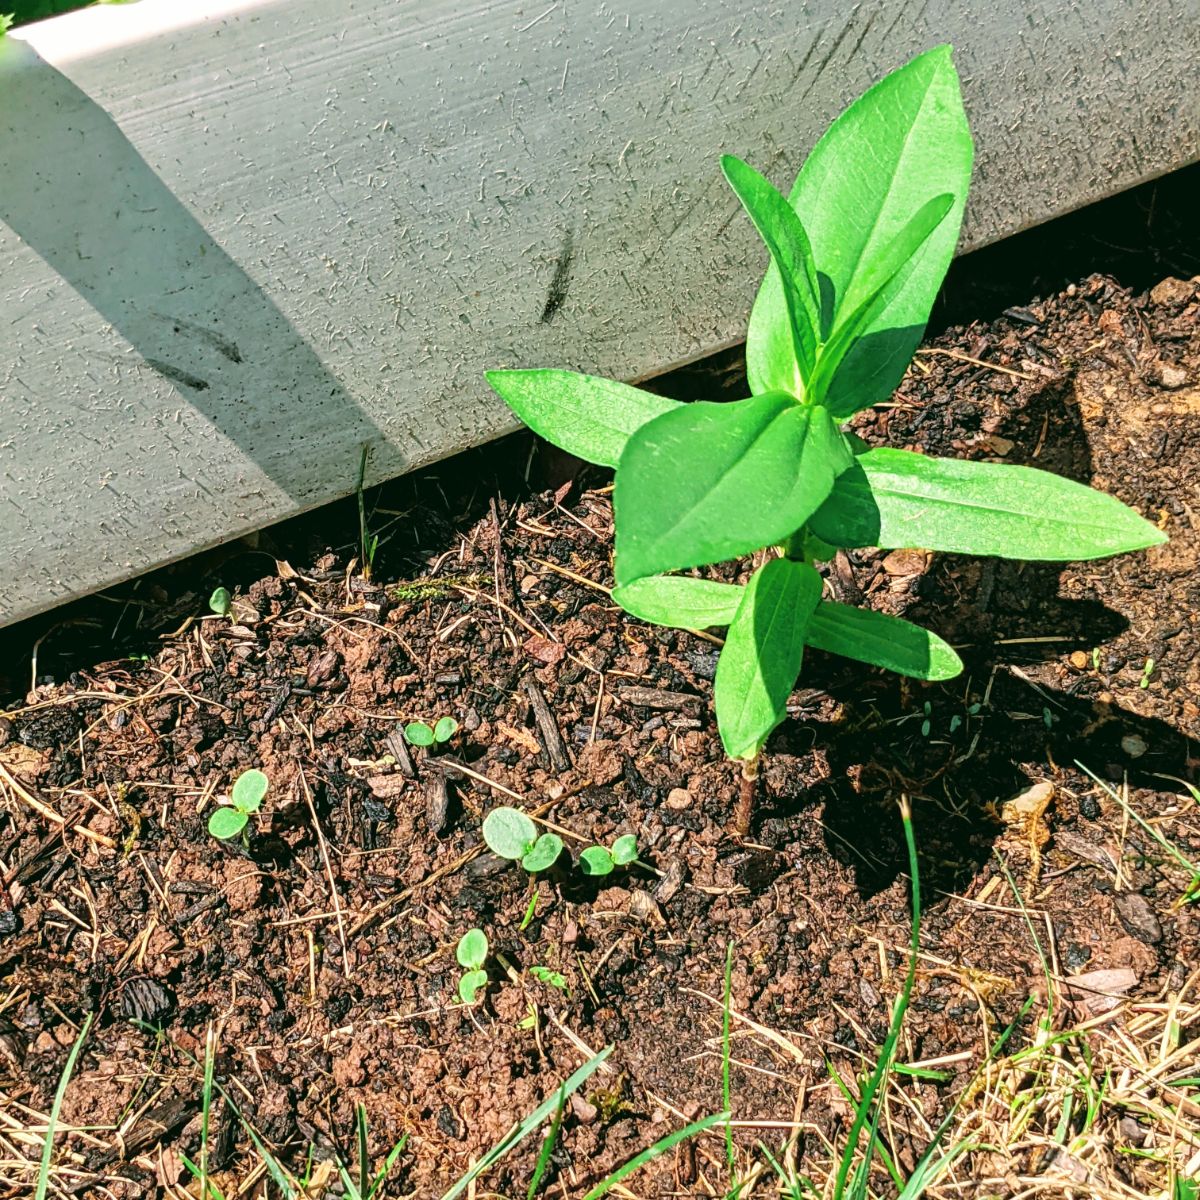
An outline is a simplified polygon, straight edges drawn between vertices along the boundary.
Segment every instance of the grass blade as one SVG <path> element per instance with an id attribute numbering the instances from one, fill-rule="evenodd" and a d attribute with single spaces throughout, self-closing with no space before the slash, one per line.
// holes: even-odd
<path id="1" fill-rule="evenodd" d="M 443 1195 L 442 1200 L 454 1200 L 465 1192 L 476 1179 L 502 1158 L 543 1122 L 557 1108 L 559 1093 L 569 1095 L 575 1091 L 594 1073 L 613 1050 L 611 1044 L 586 1062 L 563 1083 L 560 1089 L 545 1101 L 514 1130 L 489 1151 L 448 1191 Z"/>
<path id="2" fill-rule="evenodd" d="M 728 1122 L 730 1115 L 727 1111 L 711 1115 L 690 1124 L 664 1137 L 618 1168 L 586 1194 L 583 1200 L 598 1200 L 639 1168 L 689 1137 L 722 1122 Z"/>
<path id="3" fill-rule="evenodd" d="M 847 1182 L 863 1130 L 871 1119 L 864 1170 L 868 1171 L 876 1140 L 876 1124 L 878 1113 L 872 1118 L 875 1098 L 887 1076 L 914 986 L 919 950 L 920 919 L 921 913 L 918 862 L 912 826 L 912 813 L 907 797 L 902 797 L 900 806 L 910 870 L 912 898 L 912 911 L 909 964 L 904 983 L 894 1009 L 888 1033 L 874 1069 L 861 1094 L 838 1168 L 833 1195 L 838 1198 L 846 1195 Z"/>
<path id="4" fill-rule="evenodd" d="M 731 982 L 734 943 L 731 939 L 727 946 L 724 979 L 722 1039 L 722 1104 L 725 1112 L 732 1112 L 731 1095 Z M 731 1126 L 727 1122 L 725 1129 L 726 1159 L 731 1178 L 735 1169 L 736 1157 Z"/>
<path id="5" fill-rule="evenodd" d="M 49 1184 L 50 1170 L 54 1139 L 59 1115 L 66 1091 L 77 1060 L 94 1018 L 94 1013 L 89 1013 L 86 1017 L 65 1063 L 53 1100 L 47 1123 L 47 1128 L 40 1161 L 34 1200 L 45 1200 Z"/>
<path id="6" fill-rule="evenodd" d="M 565 1090 L 560 1087 L 556 1111 L 549 1131 L 543 1142 L 531 1181 L 527 1190 L 527 1200 L 533 1200 L 549 1163 L 560 1129 L 567 1097 Z"/>

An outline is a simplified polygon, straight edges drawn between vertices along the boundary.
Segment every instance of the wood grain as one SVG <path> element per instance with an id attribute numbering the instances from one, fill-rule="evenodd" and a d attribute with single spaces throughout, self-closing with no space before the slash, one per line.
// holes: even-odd
<path id="1" fill-rule="evenodd" d="M 963 246 L 972 248 L 1195 159 L 1200 142 L 1194 83 L 1197 31 L 1193 0 L 917 4 L 896 0 L 848 5 L 832 0 L 771 6 L 740 0 L 664 0 L 640 5 L 369 0 L 145 0 L 133 6 L 101 6 L 21 30 L 0 42 L 0 300 L 8 334 L 0 377 L 0 549 L 11 566 L 0 596 L 0 625 L 352 492 L 364 443 L 370 446 L 370 483 L 495 437 L 513 424 L 480 376 L 485 367 L 557 364 L 637 380 L 737 341 L 765 258 L 719 175 L 718 154 L 736 151 L 786 185 L 827 121 L 876 78 L 936 41 L 954 43 L 979 152 Z"/>

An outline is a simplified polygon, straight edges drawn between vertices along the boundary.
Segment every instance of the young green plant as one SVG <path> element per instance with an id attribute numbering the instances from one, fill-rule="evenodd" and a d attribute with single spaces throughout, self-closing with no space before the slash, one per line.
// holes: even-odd
<path id="1" fill-rule="evenodd" d="M 678 403 L 617 382 L 561 370 L 492 370 L 487 379 L 512 410 L 541 436 L 583 459 L 615 468 L 615 601 L 642 620 L 687 629 L 729 626 L 713 684 L 716 716 L 725 752 L 742 763 L 746 784 L 733 825 L 740 834 L 748 827 L 757 760 L 771 732 L 783 721 L 807 645 L 924 680 L 945 680 L 962 670 L 957 653 L 936 634 L 894 617 L 825 600 L 816 564 L 851 548 L 920 549 L 1048 561 L 1088 560 L 1163 543 L 1162 532 L 1116 499 L 1065 478 L 1024 466 L 940 459 L 905 450 L 870 447 L 844 427 L 856 413 L 888 399 L 907 369 L 956 246 L 969 183 L 973 146 L 948 45 L 922 54 L 875 85 L 837 119 L 812 150 L 786 198 L 752 167 L 730 155 L 721 159 L 722 172 L 769 250 L 769 266 L 750 314 L 746 353 L 750 397 L 730 403 Z M 742 586 L 681 573 L 762 551 L 764 559 Z"/>
<path id="2" fill-rule="evenodd" d="M 405 739 L 412 745 L 418 747 L 431 747 L 448 742 L 458 730 L 458 723 L 453 717 L 443 716 L 432 726 L 420 721 L 409 722 L 404 729 Z"/>
<path id="3" fill-rule="evenodd" d="M 493 852 L 500 857 L 520 862 L 523 868 L 531 874 L 546 870 L 554 864 L 562 850 L 563 844 L 558 834 L 547 832 L 539 835 L 533 821 L 525 814 L 514 808 L 502 806 L 491 810 L 484 819 L 482 830 L 484 841 Z"/>
<path id="4" fill-rule="evenodd" d="M 579 863 L 582 873 L 589 876 L 607 876 L 618 866 L 624 866 L 634 862 L 638 853 L 635 835 L 624 835 L 617 838 L 609 849 L 598 845 L 586 848 L 580 855 Z"/>
<path id="5" fill-rule="evenodd" d="M 215 838 L 225 840 L 244 834 L 251 814 L 259 810 L 269 786 L 268 777 L 259 769 L 249 769 L 239 775 L 233 786 L 228 805 L 222 805 L 213 811 L 208 822 L 208 831 Z"/>
<path id="6" fill-rule="evenodd" d="M 472 928 L 465 933 L 459 941 L 456 948 L 456 957 L 458 962 L 465 970 L 458 983 L 458 994 L 463 1003 L 469 1005 L 474 1004 L 479 991 L 487 986 L 488 976 L 484 968 L 489 952 L 489 945 L 486 935 L 479 928 Z"/>

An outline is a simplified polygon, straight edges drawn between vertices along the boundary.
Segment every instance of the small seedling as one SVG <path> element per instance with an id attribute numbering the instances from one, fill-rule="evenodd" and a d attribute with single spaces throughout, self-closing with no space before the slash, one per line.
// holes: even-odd
<path id="1" fill-rule="evenodd" d="M 818 564 L 852 548 L 917 549 L 1045 561 L 1089 560 L 1163 543 L 1167 535 L 1118 500 L 1066 478 L 1023 465 L 943 459 L 909 450 L 870 446 L 845 427 L 855 414 L 890 399 L 918 345 L 956 246 L 971 171 L 973 146 L 949 45 L 916 56 L 849 106 L 816 144 L 786 197 L 752 167 L 730 155 L 720 160 L 724 175 L 766 245 L 771 262 L 751 312 L 745 346 L 750 397 L 732 402 L 681 403 L 618 382 L 562 370 L 489 371 L 490 385 L 534 431 L 578 457 L 614 469 L 615 602 L 641 620 L 686 629 L 728 626 L 713 684 L 717 726 L 727 755 L 743 763 L 743 789 L 733 821 L 734 833 L 747 833 L 760 752 L 783 719 L 808 645 L 923 680 L 948 680 L 963 669 L 957 653 L 940 636 L 896 617 L 825 600 Z M 692 569 L 752 556 L 759 562 L 744 585 L 696 577 Z"/>
<path id="2" fill-rule="evenodd" d="M 230 839 L 244 832 L 251 814 L 259 810 L 269 786 L 268 778 L 260 769 L 249 769 L 239 775 L 232 788 L 229 803 L 218 808 L 211 814 L 208 823 L 208 830 L 212 836 L 221 840 Z"/>
<path id="3" fill-rule="evenodd" d="M 484 840 L 492 852 L 503 858 L 519 861 L 524 869 L 531 873 L 543 871 L 553 865 L 562 850 L 562 841 L 556 834 L 547 832 L 539 836 L 532 820 L 522 812 L 510 807 L 499 807 L 489 812 L 483 823 L 482 830 Z"/>
<path id="4" fill-rule="evenodd" d="M 465 970 L 458 983 L 458 994 L 463 1003 L 469 1005 L 474 1004 L 480 990 L 487 986 L 488 979 L 487 972 L 483 969 L 489 953 L 488 941 L 483 931 L 477 928 L 472 928 L 466 932 L 458 942 L 456 950 L 457 961 Z"/>
<path id="5" fill-rule="evenodd" d="M 547 985 L 565 992 L 568 987 L 564 976 L 543 965 L 536 964 L 529 967 L 529 972 L 534 978 Z"/>
<path id="6" fill-rule="evenodd" d="M 580 854 L 580 869 L 586 876 L 607 876 L 618 866 L 624 866 L 634 862 L 638 853 L 635 835 L 624 835 L 617 838 L 609 849 L 598 845 L 589 847 Z"/>
<path id="7" fill-rule="evenodd" d="M 1156 660 L 1149 656 L 1145 661 L 1143 670 L 1139 685 L 1141 689 L 1148 689 L 1149 687 L 1151 678 L 1156 668 Z"/>
<path id="8" fill-rule="evenodd" d="M 232 596 L 228 589 L 222 586 L 215 589 L 209 599 L 209 606 L 212 612 L 221 617 L 228 617 L 232 609 Z"/>
<path id="9" fill-rule="evenodd" d="M 407 724 L 404 730 L 404 736 L 411 745 L 418 747 L 429 747 L 446 743 L 455 735 L 459 727 L 458 723 L 453 717 L 443 716 L 432 727 L 424 722 L 414 721 Z"/>

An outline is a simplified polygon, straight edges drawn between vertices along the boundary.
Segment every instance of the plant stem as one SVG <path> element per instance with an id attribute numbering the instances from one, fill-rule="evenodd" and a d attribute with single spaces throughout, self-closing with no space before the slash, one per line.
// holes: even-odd
<path id="1" fill-rule="evenodd" d="M 753 758 L 741 760 L 741 777 L 739 783 L 739 793 L 732 817 L 730 830 L 735 836 L 744 837 L 749 833 L 759 773 L 760 756 L 756 754 Z"/>

